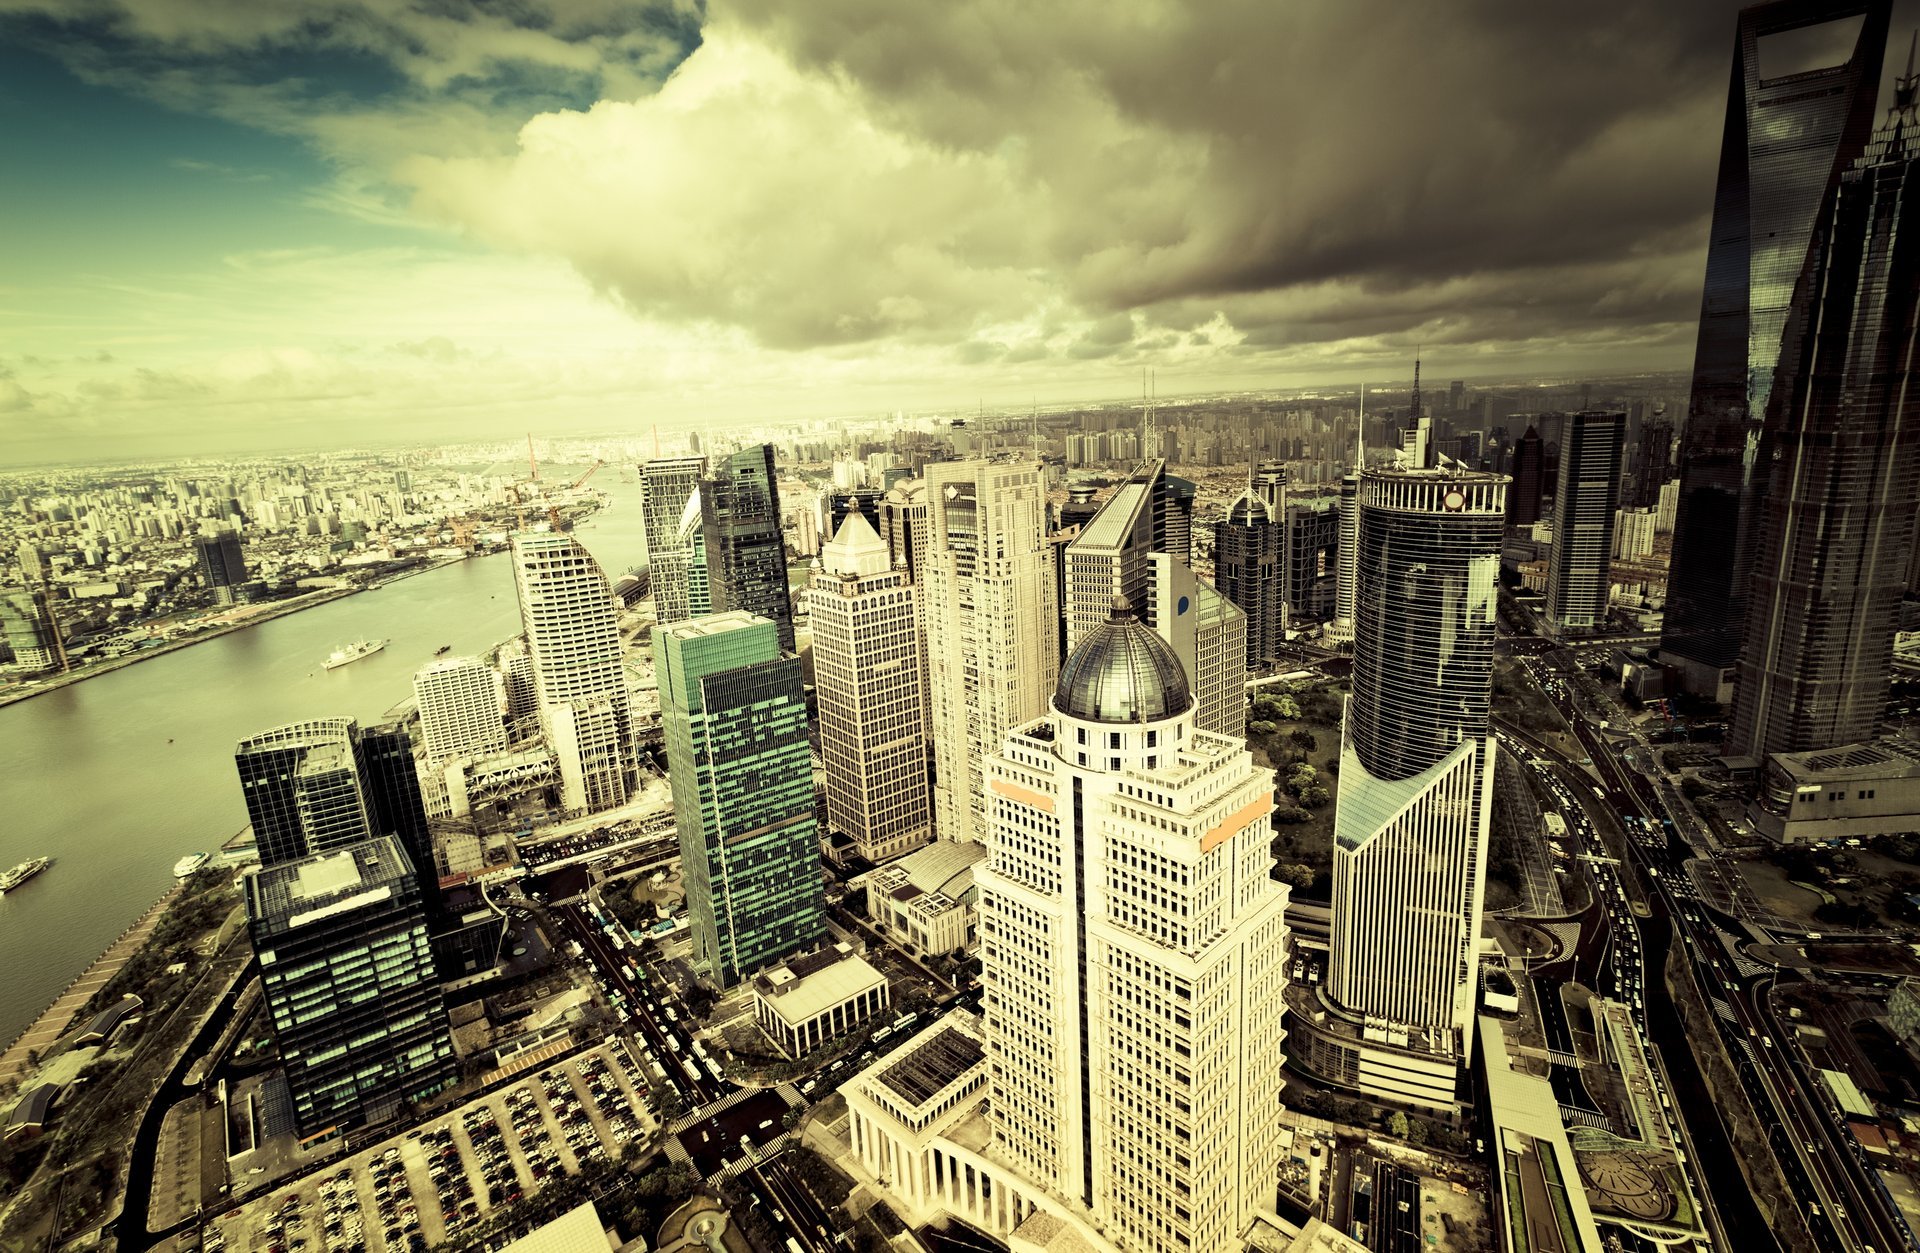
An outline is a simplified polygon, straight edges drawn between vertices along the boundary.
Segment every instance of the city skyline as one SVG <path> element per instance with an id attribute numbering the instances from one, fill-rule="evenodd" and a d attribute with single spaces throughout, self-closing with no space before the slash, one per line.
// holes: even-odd
<path id="1" fill-rule="evenodd" d="M 561 433 L 721 421 L 777 411 L 819 416 L 1124 397 L 1145 365 L 1167 395 L 1396 376 L 1416 344 L 1455 378 L 1687 368 L 1732 4 L 1539 19 L 1520 10 L 1375 23 L 1351 7 L 1336 18 L 1192 14 L 1164 23 L 1123 17 L 1092 47 L 1072 21 L 1033 21 L 990 5 L 962 32 L 941 12 L 899 13 L 854 49 L 829 58 L 851 6 L 776 18 L 748 4 L 716 3 L 699 19 L 658 5 L 616 5 L 597 18 L 536 4 L 525 22 L 456 10 L 436 19 L 383 0 L 247 16 L 147 0 L 108 0 L 79 12 L 42 0 L 14 0 L 4 17 L 6 106 L 35 125 L 8 128 L 9 194 L 9 347 L 0 361 L 1 458 L 61 461 L 104 437 L 120 449 L 288 447 L 539 427 Z M 1238 58 L 1258 47 L 1260 60 L 1186 101 L 1145 81 L 1138 66 Z M 778 232 L 760 230 L 755 205 L 790 188 L 815 208 Z M 1371 110 L 1346 109 L 1342 45 L 1359 37 Z M 1487 205 L 1480 188 L 1525 165 L 1520 191 Z M 1584 79 L 1641 83 L 1629 97 L 1564 82 L 1567 65 Z M 825 231 L 829 247 L 792 248 L 784 231 Z M 1429 175 L 1404 177 L 1432 151 L 1449 154 Z M 756 97 L 780 104 L 779 122 L 750 111 Z M 1561 152 L 1544 180 L 1528 163 Z M 1313 128 L 1287 121 L 1323 104 Z"/>

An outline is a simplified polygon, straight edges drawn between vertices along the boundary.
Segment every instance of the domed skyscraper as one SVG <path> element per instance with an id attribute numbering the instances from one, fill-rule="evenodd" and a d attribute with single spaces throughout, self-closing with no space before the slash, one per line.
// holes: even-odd
<path id="1" fill-rule="evenodd" d="M 1117 597 L 1106 620 L 1083 631 L 1061 669 L 1048 715 L 1016 726 L 986 764 L 988 860 L 976 869 L 986 998 L 978 1027 L 958 1015 L 932 1027 L 847 1086 L 856 1153 L 916 1223 L 945 1210 L 1004 1236 L 1037 1210 L 1080 1230 L 1089 1248 L 1228 1249 L 1275 1194 L 1282 1081 L 1287 889 L 1270 877 L 1273 771 L 1257 768 L 1242 741 L 1196 728 L 1196 698 L 1175 650 Z M 956 1076 L 943 1071 L 925 1087 L 947 1092 L 980 1078 L 934 1137 L 917 1110 L 903 1110 L 895 1065 L 908 1054 L 973 1057 Z"/>

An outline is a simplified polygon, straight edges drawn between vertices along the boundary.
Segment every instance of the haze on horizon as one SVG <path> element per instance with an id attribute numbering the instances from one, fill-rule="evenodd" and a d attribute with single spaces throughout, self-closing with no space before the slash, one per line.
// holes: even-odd
<path id="1" fill-rule="evenodd" d="M 823 416 L 1120 397 L 1150 367 L 1163 395 L 1401 377 L 1419 344 L 1437 379 L 1686 369 L 1691 358 L 1736 3 L 1316 5 L 874 0 L 536 1 L 505 5 L 360 0 L 0 0 L 0 464 L 251 451 Z"/>

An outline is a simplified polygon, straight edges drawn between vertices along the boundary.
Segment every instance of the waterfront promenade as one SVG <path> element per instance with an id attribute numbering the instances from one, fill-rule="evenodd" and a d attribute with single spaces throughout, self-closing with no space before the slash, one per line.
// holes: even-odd
<path id="1" fill-rule="evenodd" d="M 48 1009 L 43 1012 L 0 1057 L 0 1084 L 23 1080 L 35 1069 L 28 1055 L 35 1052 L 43 1053 L 69 1028 L 82 1006 L 124 966 L 148 939 L 166 909 L 180 893 L 184 883 L 176 883 L 154 905 L 67 987 Z"/>

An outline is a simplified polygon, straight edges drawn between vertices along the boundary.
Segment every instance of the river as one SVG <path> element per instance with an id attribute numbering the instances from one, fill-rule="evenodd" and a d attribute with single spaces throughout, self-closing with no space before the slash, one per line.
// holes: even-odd
<path id="1" fill-rule="evenodd" d="M 0 900 L 0 1048 L 13 1039 L 167 888 L 174 862 L 185 853 L 215 849 L 247 823 L 231 753 L 239 739 L 274 726 L 314 717 L 351 716 L 370 723 L 410 696 L 411 675 L 444 644 L 457 654 L 481 652 L 520 631 L 511 570 L 504 554 L 449 565 L 213 639 L 0 708 L 0 869 L 39 855 L 52 855 L 55 865 Z M 578 536 L 613 578 L 640 560 L 643 547 L 637 485 L 599 483 L 610 504 L 579 527 Z M 337 645 L 364 637 L 387 639 L 385 651 L 331 672 L 319 664 Z"/>

